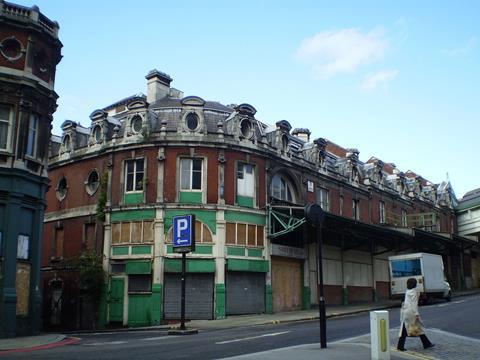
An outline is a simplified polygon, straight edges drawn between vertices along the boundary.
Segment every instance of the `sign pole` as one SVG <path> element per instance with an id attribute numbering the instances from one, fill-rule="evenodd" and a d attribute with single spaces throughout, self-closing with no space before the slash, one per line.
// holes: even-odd
<path id="1" fill-rule="evenodd" d="M 326 336 L 326 312 L 324 290 L 323 275 L 322 252 L 322 225 L 317 225 L 316 230 L 317 235 L 317 239 L 318 254 L 317 252 L 318 260 L 319 286 L 319 310 L 320 332 L 320 343 L 322 349 L 327 347 Z"/>
<path id="2" fill-rule="evenodd" d="M 181 284 L 181 323 L 180 330 L 185 330 L 185 291 L 186 261 L 186 254 L 184 251 L 182 254 L 182 263 Z"/>

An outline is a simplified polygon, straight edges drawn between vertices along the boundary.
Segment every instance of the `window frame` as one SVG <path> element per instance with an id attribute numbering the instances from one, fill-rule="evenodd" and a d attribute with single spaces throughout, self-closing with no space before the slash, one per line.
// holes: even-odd
<path id="1" fill-rule="evenodd" d="M 129 159 L 124 160 L 124 193 L 127 194 L 138 193 L 142 193 L 145 191 L 146 159 L 145 157 L 141 157 L 137 158 Z M 133 162 L 133 173 L 132 186 L 133 186 L 132 190 L 128 190 L 128 175 L 130 174 L 128 171 L 128 164 Z M 143 178 L 139 181 L 142 181 L 142 188 L 139 190 L 136 189 L 136 185 L 138 183 L 137 178 L 137 174 L 141 173 Z M 143 167 L 141 172 L 137 170 L 137 164 L 141 159 L 143 163 Z"/>
<path id="2" fill-rule="evenodd" d="M 319 186 L 317 186 L 317 203 L 324 211 L 329 212 L 330 210 L 330 203 L 329 199 L 330 195 L 329 193 L 329 189 Z M 325 194 L 326 198 L 326 202 L 323 198 Z M 325 208 L 323 205 L 325 202 Z"/>
<path id="3" fill-rule="evenodd" d="M 352 199 L 352 218 L 356 220 L 360 220 L 360 200 L 358 199 Z"/>
<path id="4" fill-rule="evenodd" d="M 235 175 L 236 181 L 236 195 L 239 196 L 251 198 L 255 201 L 256 197 L 256 165 L 242 161 L 237 161 L 236 166 L 236 171 Z M 248 182 L 246 179 L 246 174 L 250 175 L 246 170 L 249 166 L 251 169 L 251 174 L 252 182 L 251 189 L 247 189 Z M 246 190 L 245 193 L 251 190 L 251 195 L 245 194 L 240 194 L 240 190 L 239 181 L 242 181 L 246 184 L 242 187 Z M 242 176 L 240 179 L 240 171 L 242 172 L 241 175 Z"/>
<path id="5" fill-rule="evenodd" d="M 179 173 L 179 192 L 203 192 L 204 188 L 204 181 L 203 177 L 205 172 L 204 169 L 204 158 L 198 157 L 180 157 L 179 160 L 178 175 Z M 194 162 L 199 160 L 200 164 L 200 188 L 193 188 L 194 179 L 193 178 L 194 172 L 198 172 L 198 170 L 194 170 Z M 188 183 L 188 187 L 184 187 L 183 177 L 183 173 L 186 172 L 183 167 L 182 164 L 187 161 L 191 162 L 190 163 L 188 171 L 189 175 Z"/>
<path id="6" fill-rule="evenodd" d="M 295 190 L 293 186 L 289 180 L 284 176 L 281 174 L 276 173 L 273 177 L 272 177 L 270 193 L 271 196 L 279 200 L 288 202 L 292 203 L 296 203 L 296 195 Z M 280 196 L 276 196 L 275 191 L 276 184 L 275 186 L 276 179 L 279 179 L 280 183 Z M 285 199 L 283 196 L 282 198 L 283 188 L 285 192 Z M 290 200 L 289 198 L 289 193 L 291 198 Z"/>
<path id="7" fill-rule="evenodd" d="M 406 209 L 402 209 L 401 212 L 401 223 L 402 227 L 408 227 L 408 218 L 407 211 Z"/>
<path id="8" fill-rule="evenodd" d="M 3 151 L 11 151 L 11 142 L 12 138 L 11 131 L 13 120 L 13 116 L 14 112 L 13 109 L 13 105 L 5 103 L 0 103 L 0 106 L 6 108 L 8 112 L 8 118 L 6 119 L 0 119 L 0 122 L 5 123 L 6 123 L 6 133 L 5 148 L 0 148 L 0 152 Z"/>
<path id="9" fill-rule="evenodd" d="M 379 204 L 379 223 L 384 224 L 386 223 L 386 205 L 384 201 L 380 201 Z"/>
<path id="10" fill-rule="evenodd" d="M 32 113 L 29 116 L 29 121 L 27 137 L 27 144 L 25 151 L 25 155 L 28 157 L 32 158 L 36 158 L 37 151 L 38 137 L 40 120 L 40 116 L 38 114 Z M 33 128 L 31 127 L 32 123 L 32 119 L 35 119 L 35 127 Z M 31 147 L 31 154 L 29 151 L 30 145 Z M 33 135 L 31 139 L 31 136 L 31 135 L 33 131 Z M 31 143 L 32 140 L 32 145 Z"/>

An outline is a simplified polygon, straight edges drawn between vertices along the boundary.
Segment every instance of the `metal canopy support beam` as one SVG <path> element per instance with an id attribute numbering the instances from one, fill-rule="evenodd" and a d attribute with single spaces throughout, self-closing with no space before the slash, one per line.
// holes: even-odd
<path id="1" fill-rule="evenodd" d="M 305 217 L 295 217 L 292 210 L 300 210 L 301 208 L 303 214 L 304 207 L 282 206 L 272 206 L 268 207 L 269 235 L 272 239 L 293 231 L 303 225 L 306 221 Z"/>

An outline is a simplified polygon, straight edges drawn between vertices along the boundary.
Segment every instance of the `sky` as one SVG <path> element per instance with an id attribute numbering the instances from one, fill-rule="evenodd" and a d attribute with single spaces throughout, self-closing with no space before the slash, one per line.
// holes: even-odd
<path id="1" fill-rule="evenodd" d="M 373 156 L 385 162 L 394 163 L 400 171 L 413 171 L 435 184 L 449 179 L 458 198 L 480 186 L 480 172 L 478 164 L 478 142 L 480 138 L 480 1 L 282 1 L 188 1 L 122 1 L 15 0 L 19 5 L 38 5 L 42 13 L 59 23 L 63 57 L 57 68 L 55 89 L 59 96 L 58 108 L 54 115 L 53 133 L 61 134 L 60 124 L 68 118 L 89 127 L 92 112 L 133 94 L 146 93 L 146 75 L 152 68 L 165 72 L 173 78 L 172 86 L 188 94 L 227 104 L 249 103 L 257 109 L 256 118 L 272 126 L 279 120 L 288 120 L 293 128 L 308 128 L 312 132 L 311 139 L 322 137 L 346 148 L 357 148 L 363 162 Z"/>

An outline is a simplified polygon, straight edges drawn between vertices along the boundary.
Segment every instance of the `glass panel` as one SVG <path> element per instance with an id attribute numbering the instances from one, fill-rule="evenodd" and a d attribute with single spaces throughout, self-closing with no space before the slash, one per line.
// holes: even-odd
<path id="1" fill-rule="evenodd" d="M 181 182 L 180 186 L 181 190 L 190 190 L 190 176 L 191 160 L 189 159 L 181 159 L 180 162 L 180 169 L 181 175 L 180 173 L 181 178 Z"/>
<path id="2" fill-rule="evenodd" d="M 254 225 L 249 224 L 248 227 L 248 245 L 253 246 L 257 245 L 256 244 L 256 226 Z"/>
<path id="3" fill-rule="evenodd" d="M 129 275 L 128 288 L 128 292 L 151 292 L 151 286 L 152 282 L 151 275 Z"/>
<path id="4" fill-rule="evenodd" d="M 9 119 L 10 110 L 10 106 L 2 105 L 0 105 L 0 120 L 4 120 L 8 121 Z"/>
<path id="5" fill-rule="evenodd" d="M 202 174 L 202 160 L 198 159 L 194 159 L 193 161 L 192 180 L 192 189 L 197 190 L 201 190 L 202 186 L 202 178 L 201 180 Z"/>
<path id="6" fill-rule="evenodd" d="M 260 247 L 263 247 L 264 245 L 264 226 L 257 226 L 257 241 L 256 245 Z"/>
<path id="7" fill-rule="evenodd" d="M 143 189 L 143 181 L 144 175 L 142 171 L 141 173 L 137 173 L 136 176 L 135 190 L 138 191 L 144 190 Z"/>
<path id="8" fill-rule="evenodd" d="M 408 259 L 406 260 L 396 260 L 391 262 L 392 272 L 392 277 L 404 277 L 421 275 L 421 266 L 420 259 Z"/>
<path id="9" fill-rule="evenodd" d="M 0 149 L 6 149 L 7 147 L 7 143 L 8 127 L 8 123 L 4 122 L 0 120 Z"/>
<path id="10" fill-rule="evenodd" d="M 236 224 L 234 223 L 226 223 L 226 243 L 229 244 L 236 244 Z"/>
<path id="11" fill-rule="evenodd" d="M 37 116 L 32 114 L 30 117 L 28 134 L 26 154 L 30 156 L 35 156 L 34 155 L 37 125 Z"/>
<path id="12" fill-rule="evenodd" d="M 237 244 L 240 245 L 246 245 L 246 224 L 237 224 Z"/>
<path id="13" fill-rule="evenodd" d="M 272 196 L 276 197 L 277 198 L 281 198 L 281 180 L 279 176 L 277 175 L 275 175 L 272 180 Z"/>
<path id="14" fill-rule="evenodd" d="M 133 187 L 134 175 L 133 173 L 128 173 L 127 176 L 126 187 L 126 191 L 133 191 Z"/>

